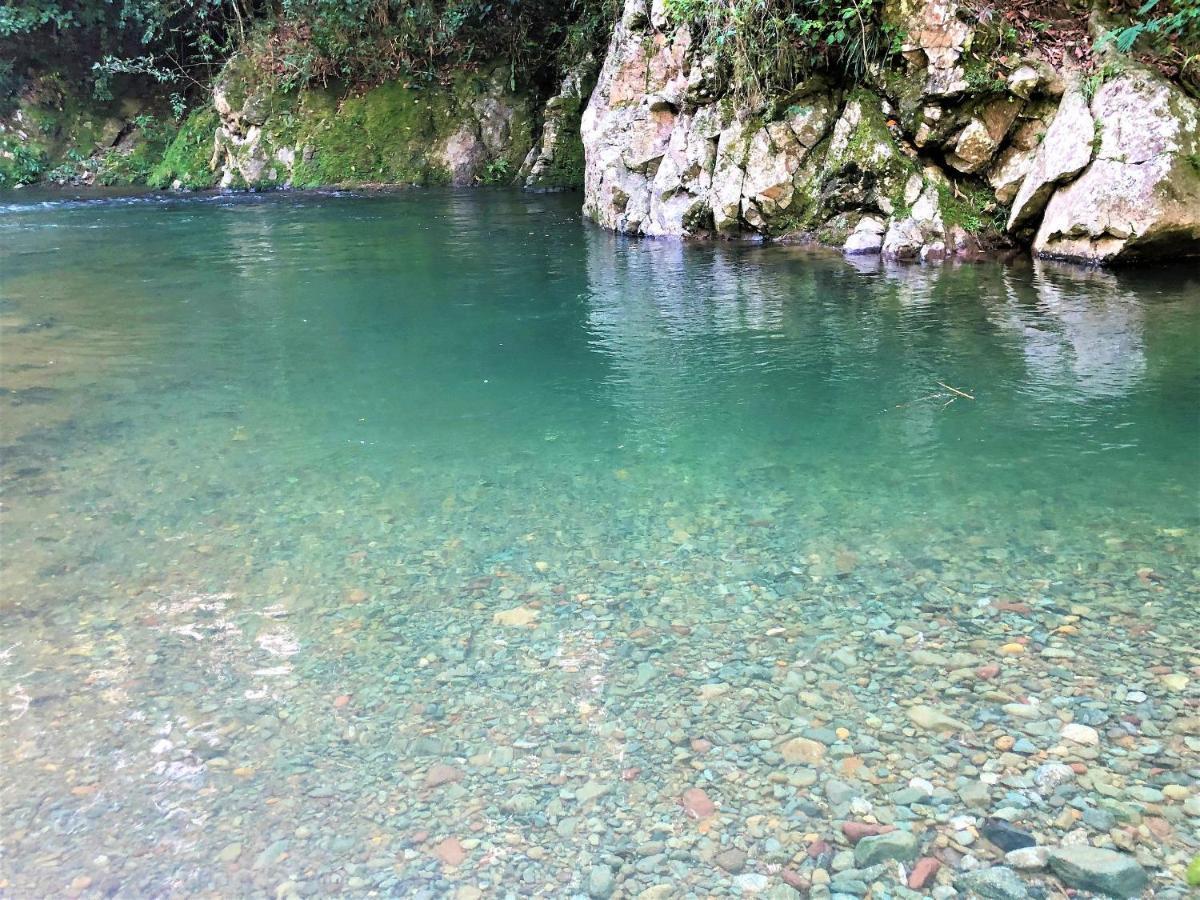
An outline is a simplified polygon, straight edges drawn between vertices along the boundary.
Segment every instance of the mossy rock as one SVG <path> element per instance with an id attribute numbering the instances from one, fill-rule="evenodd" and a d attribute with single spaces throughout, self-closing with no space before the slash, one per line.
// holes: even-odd
<path id="1" fill-rule="evenodd" d="M 205 105 L 194 110 L 187 116 L 160 159 L 148 175 L 147 182 L 151 187 L 162 188 L 170 186 L 177 181 L 186 189 L 199 189 L 212 187 L 216 179 L 210 164 L 213 153 L 214 137 L 219 121 L 216 111 L 211 106 Z"/>

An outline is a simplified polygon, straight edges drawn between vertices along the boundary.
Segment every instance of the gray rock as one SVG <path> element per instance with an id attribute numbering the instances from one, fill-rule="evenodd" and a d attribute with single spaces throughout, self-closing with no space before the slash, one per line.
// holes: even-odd
<path id="1" fill-rule="evenodd" d="M 1148 874 L 1133 857 L 1110 850 L 1086 846 L 1065 846 L 1050 851 L 1048 860 L 1050 868 L 1069 886 L 1085 890 L 1094 891 L 1120 898 L 1137 897 L 1148 884 Z"/>
<path id="2" fill-rule="evenodd" d="M 745 851 L 735 848 L 730 848 L 719 853 L 714 857 L 714 861 L 719 867 L 732 874 L 736 874 L 742 871 L 746 863 L 747 855 Z"/>
<path id="3" fill-rule="evenodd" d="M 988 900 L 1022 900 L 1029 896 L 1027 887 L 1015 871 L 1004 866 L 996 866 L 960 876 L 954 883 L 962 892 Z"/>
<path id="4" fill-rule="evenodd" d="M 588 875 L 588 895 L 597 900 L 606 900 L 612 893 L 615 886 L 611 869 L 606 865 L 594 865 Z"/>
<path id="5" fill-rule="evenodd" d="M 1095 160 L 1078 179 L 1054 192 L 1033 243 L 1038 255 L 1089 262 L 1108 262 L 1125 258 L 1200 254 L 1200 169 L 1194 164 L 1200 149 L 1200 105 L 1153 71 L 1137 67 L 1100 86 L 1092 103 L 1098 141 Z"/>
<path id="6" fill-rule="evenodd" d="M 1073 177 L 1083 170 L 1092 159 L 1094 130 L 1093 120 L 1081 83 L 1076 83 L 1067 91 L 1014 200 L 1007 228 L 1012 231 L 1033 222 L 1045 207 L 1056 185 Z"/>
<path id="7" fill-rule="evenodd" d="M 972 808 L 980 808 L 987 807 L 990 802 L 990 794 L 988 786 L 977 780 L 969 782 L 959 789 L 959 795 L 965 805 Z"/>
<path id="8" fill-rule="evenodd" d="M 916 859 L 918 854 L 918 841 L 912 833 L 899 830 L 890 833 L 865 837 L 860 840 L 854 849 L 854 859 L 856 867 L 863 868 L 888 860 L 911 861 Z"/>

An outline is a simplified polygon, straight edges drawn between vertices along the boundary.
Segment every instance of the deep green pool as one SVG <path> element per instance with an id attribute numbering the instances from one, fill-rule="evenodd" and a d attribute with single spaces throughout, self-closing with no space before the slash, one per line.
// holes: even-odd
<path id="1" fill-rule="evenodd" d="M 41 203 L 14 195 L 0 211 L 2 657 L 3 876 L 13 897 L 115 891 L 127 896 L 376 893 L 574 895 L 604 866 L 630 894 L 667 882 L 682 895 L 758 889 L 711 861 L 730 846 L 750 853 L 743 876 L 820 868 L 804 847 L 862 808 L 839 806 L 824 779 L 846 779 L 879 810 L 915 776 L 952 791 L 981 772 L 1001 730 L 1041 743 L 1039 765 L 1058 731 L 1004 718 L 1003 704 L 1040 697 L 1043 721 L 1119 722 L 1129 702 L 1164 735 L 1200 701 L 1195 623 L 1200 604 L 1200 271 L 1158 270 L 1119 275 L 1039 265 L 883 266 L 802 248 L 623 240 L 581 222 L 578 197 L 417 191 L 373 196 L 303 194 Z M 1118 742 L 1089 763 L 1131 785 L 1190 784 L 1200 743 L 1183 731 L 1143 760 Z M 779 760 L 780 741 L 815 729 L 827 747 L 813 789 Z M 906 708 L 931 703 L 973 726 L 954 740 L 913 730 Z M 696 783 L 720 803 L 715 827 L 700 828 L 677 802 Z M 958 807 L 884 814 L 930 837 Z M 1156 839 L 1161 885 L 1186 849 Z M 951 675 L 996 661 L 1004 671 L 984 686 Z M 1191 679 L 1177 690 L 1159 683 L 1170 672 Z M 1196 824 L 1176 802 L 1176 830 Z"/>

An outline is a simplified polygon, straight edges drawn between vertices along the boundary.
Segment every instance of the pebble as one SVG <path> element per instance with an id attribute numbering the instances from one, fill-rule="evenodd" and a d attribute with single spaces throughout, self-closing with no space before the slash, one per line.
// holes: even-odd
<path id="1" fill-rule="evenodd" d="M 241 855 L 242 851 L 242 845 L 238 842 L 232 842 L 224 847 L 219 853 L 217 857 L 218 861 L 222 863 L 229 863 L 236 862 Z"/>
<path id="2" fill-rule="evenodd" d="M 732 874 L 736 874 L 744 868 L 747 857 L 745 851 L 735 848 L 730 848 L 719 853 L 714 857 L 714 861 L 719 867 Z"/>
<path id="3" fill-rule="evenodd" d="M 959 876 L 955 882 L 956 887 L 970 895 L 990 900 L 1024 900 L 1029 894 L 1027 887 L 1016 872 L 1006 866 L 995 866 Z"/>
<path id="4" fill-rule="evenodd" d="M 918 860 L 911 869 L 907 882 L 909 888 L 915 890 L 923 890 L 936 875 L 941 866 L 940 860 L 932 857 L 925 857 Z"/>
<path id="5" fill-rule="evenodd" d="M 1038 846 L 1027 846 L 1005 852 L 1005 863 L 1014 869 L 1025 871 L 1036 871 L 1045 868 L 1048 863 L 1048 856 L 1049 852 L 1047 848 Z"/>
<path id="6" fill-rule="evenodd" d="M 918 705 L 908 709 L 908 716 L 915 724 L 924 729 L 934 731 L 969 731 L 969 726 L 944 712 L 933 707 L 925 705 Z"/>
<path id="7" fill-rule="evenodd" d="M 1002 819 L 992 818 L 984 822 L 981 830 L 984 837 L 1002 851 L 1006 853 L 1017 849 L 1034 847 L 1037 842 L 1033 835 L 1026 831 L 1019 829 Z"/>
<path id="8" fill-rule="evenodd" d="M 606 865 L 596 865 L 590 871 L 588 876 L 587 887 L 588 896 L 597 900 L 605 900 L 612 895 L 615 888 L 615 880 L 612 868 Z"/>
<path id="9" fill-rule="evenodd" d="M 1133 857 L 1106 849 L 1080 845 L 1059 847 L 1050 851 L 1048 861 L 1050 867 L 1066 885 L 1080 889 L 1095 891 L 1119 898 L 1127 898 L 1139 896 L 1148 883 L 1148 877 L 1144 869 Z"/>
<path id="10" fill-rule="evenodd" d="M 880 835 L 863 837 L 855 846 L 853 858 L 854 864 L 860 868 L 871 866 L 887 860 L 898 860 L 904 862 L 915 860 L 918 854 L 918 841 L 912 833 L 904 831 L 896 831 Z"/>
<path id="11" fill-rule="evenodd" d="M 1097 746 L 1100 742 L 1100 736 L 1096 729 L 1089 726 L 1077 723 L 1068 723 L 1061 728 L 1060 736 L 1064 739 L 1077 744 L 1089 746 Z"/>

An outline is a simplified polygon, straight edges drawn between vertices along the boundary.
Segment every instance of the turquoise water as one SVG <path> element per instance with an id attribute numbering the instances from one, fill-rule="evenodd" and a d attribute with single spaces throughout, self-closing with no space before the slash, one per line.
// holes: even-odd
<path id="1" fill-rule="evenodd" d="M 808 879 L 830 861 L 806 851 L 847 817 L 896 822 L 932 841 L 961 810 L 950 800 L 914 810 L 888 798 L 916 777 L 953 793 L 991 768 L 1020 779 L 1051 758 L 1063 721 L 1095 723 L 1105 740 L 1085 762 L 1129 788 L 1185 788 L 1136 815 L 1170 822 L 1173 836 L 1144 840 L 1145 863 L 1162 890 L 1178 885 L 1191 819 L 1184 794 L 1200 770 L 1200 742 L 1187 728 L 1200 700 L 1196 620 L 1200 566 L 1200 275 L 1193 268 L 1118 275 L 1024 264 L 889 268 L 800 248 L 626 241 L 580 222 L 577 197 L 414 192 L 367 196 L 305 194 L 71 203 L 14 201 L 0 211 L 2 445 L 4 880 L 11 895 L 360 894 L 579 894 L 599 866 L 629 895 L 669 883 L 671 895 L 754 892 L 791 870 Z M 954 738 L 913 728 L 907 709 L 931 703 L 972 727 Z M 1055 804 L 1017 806 L 1048 841 L 1072 831 Z M 800 773 L 779 746 L 810 731 L 827 751 Z M 699 784 L 719 807 L 697 823 L 678 798 Z M 1006 733 L 1038 743 L 1038 753 L 1006 760 L 995 739 Z M 740 875 L 712 862 L 729 848 L 749 854 Z M 958 674 L 996 661 L 1001 675 L 975 685 Z M 1087 783 L 1062 799 L 1079 810 L 1099 802 Z M 1007 718 L 1003 706 L 1040 701 L 1038 716 Z M 1151 727 L 1110 734 L 1132 710 Z M 829 778 L 853 787 L 858 807 L 828 788 Z"/>

